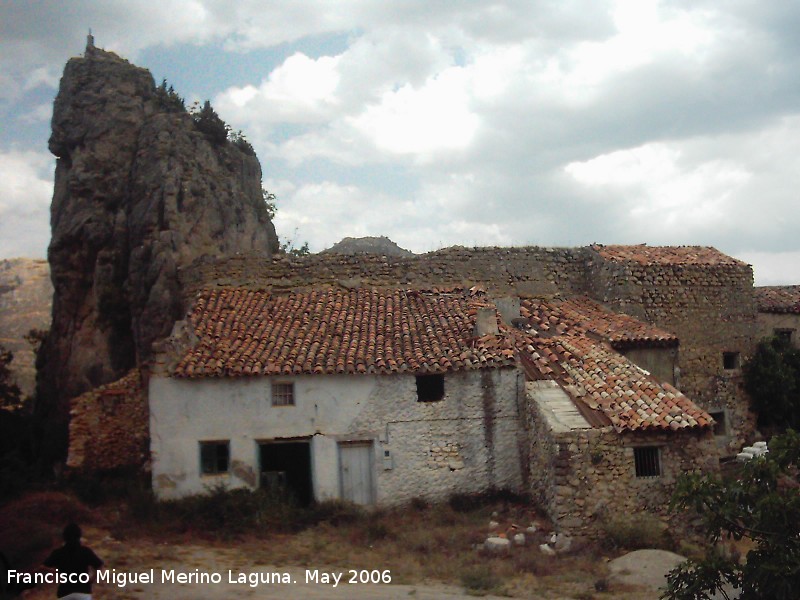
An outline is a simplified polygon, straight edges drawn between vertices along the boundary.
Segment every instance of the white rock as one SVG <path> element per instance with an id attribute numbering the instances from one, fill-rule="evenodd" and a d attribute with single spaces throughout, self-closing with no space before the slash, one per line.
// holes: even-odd
<path id="1" fill-rule="evenodd" d="M 572 542 L 572 538 L 564 534 L 558 534 L 555 541 L 554 548 L 556 552 L 567 552 L 571 547 Z"/>
<path id="2" fill-rule="evenodd" d="M 488 537 L 484 543 L 484 547 L 485 547 L 487 551 L 496 552 L 505 552 L 509 551 L 511 544 L 510 540 L 506 538 L 494 537 Z"/>
<path id="3" fill-rule="evenodd" d="M 513 540 L 514 544 L 522 546 L 526 544 L 526 538 L 524 533 L 518 533 L 514 535 Z"/>
<path id="4" fill-rule="evenodd" d="M 492 530 L 499 528 L 499 522 L 492 520 L 490 520 L 489 523 L 489 529 Z"/>
<path id="5" fill-rule="evenodd" d="M 541 544 L 539 547 L 541 552 L 546 555 L 553 556 L 556 554 L 555 550 L 548 544 Z"/>

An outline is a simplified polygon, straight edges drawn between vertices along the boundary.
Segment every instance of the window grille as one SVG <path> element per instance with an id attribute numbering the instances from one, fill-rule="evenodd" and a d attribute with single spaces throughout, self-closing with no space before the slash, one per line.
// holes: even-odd
<path id="1" fill-rule="evenodd" d="M 294 393 L 294 383 L 272 383 L 272 406 L 290 406 L 295 404 Z"/>
<path id="2" fill-rule="evenodd" d="M 634 449 L 634 454 L 636 477 L 661 477 L 660 450 L 658 447 L 638 447 Z"/>

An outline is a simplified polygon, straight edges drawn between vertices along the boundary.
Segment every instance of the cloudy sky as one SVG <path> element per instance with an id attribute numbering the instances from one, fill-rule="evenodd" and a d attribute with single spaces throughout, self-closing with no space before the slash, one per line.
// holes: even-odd
<path id="1" fill-rule="evenodd" d="M 54 162 L 47 149 L 52 102 L 65 61 L 83 51 L 89 26 L 98 44 L 150 69 L 158 82 L 164 77 L 188 100 L 210 98 L 219 115 L 253 143 L 263 166 L 265 187 L 278 195 L 277 232 L 320 251 L 345 236 L 387 235 L 406 248 L 420 253 L 453 244 L 574 246 L 590 243 L 709 244 L 754 265 L 757 284 L 800 283 L 800 3 L 747 1 L 553 0 L 497 1 L 221 0 L 0 0 L 0 257 L 45 255 L 49 234 L 48 217 Z"/>

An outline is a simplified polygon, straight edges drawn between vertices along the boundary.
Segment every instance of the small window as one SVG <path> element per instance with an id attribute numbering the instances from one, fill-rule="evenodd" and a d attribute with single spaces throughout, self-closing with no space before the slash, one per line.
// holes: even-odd
<path id="1" fill-rule="evenodd" d="M 661 475 L 660 452 L 659 447 L 640 447 L 634 448 L 634 456 L 636 477 L 658 477 Z"/>
<path id="2" fill-rule="evenodd" d="M 227 473 L 229 468 L 229 441 L 215 441 L 213 442 L 200 442 L 200 450 L 201 474 L 208 475 Z"/>
<path id="3" fill-rule="evenodd" d="M 719 410 L 717 411 L 709 411 L 709 415 L 713 418 L 715 422 L 714 427 L 714 436 L 727 436 L 727 428 L 726 415 L 724 410 Z"/>
<path id="4" fill-rule="evenodd" d="M 294 383 L 272 383 L 272 406 L 291 406 L 295 404 L 294 393 Z"/>
<path id="5" fill-rule="evenodd" d="M 430 402 L 442 400 L 444 396 L 444 375 L 417 375 L 416 380 L 417 396 L 419 402 Z"/>
<path id="6" fill-rule="evenodd" d="M 775 329 L 774 332 L 775 337 L 790 344 L 793 342 L 793 337 L 794 329 Z"/>
<path id="7" fill-rule="evenodd" d="M 723 368 L 726 370 L 734 370 L 739 368 L 739 352 L 723 352 Z"/>

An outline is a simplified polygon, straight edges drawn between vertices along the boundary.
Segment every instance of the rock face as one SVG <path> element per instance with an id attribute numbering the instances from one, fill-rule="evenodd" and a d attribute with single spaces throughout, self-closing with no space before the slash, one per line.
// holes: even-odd
<path id="1" fill-rule="evenodd" d="M 35 387 L 35 360 L 33 347 L 24 337 L 32 330 L 47 330 L 50 325 L 52 290 L 47 261 L 24 258 L 0 260 L 0 345 L 13 352 L 14 358 L 10 366 L 17 384 L 20 388 L 24 397 L 32 395 Z"/>
<path id="2" fill-rule="evenodd" d="M 147 362 L 153 342 L 168 334 L 174 322 L 184 315 L 177 272 L 200 256 L 227 256 L 249 251 L 268 257 L 278 249 L 277 237 L 262 198 L 260 163 L 247 145 L 211 139 L 199 131 L 191 115 L 156 90 L 151 73 L 89 43 L 84 57 L 71 59 L 66 66 L 55 102 L 49 148 L 57 158 L 54 195 L 51 208 L 52 238 L 48 254 L 54 288 L 53 319 L 39 380 L 40 409 L 50 417 L 65 422 L 70 398 L 123 376 L 133 367 Z"/>
<path id="3" fill-rule="evenodd" d="M 369 237 L 358 238 L 346 237 L 323 252 L 342 254 L 375 254 L 387 256 L 413 256 L 412 252 L 402 248 L 386 236 L 374 237 Z"/>

